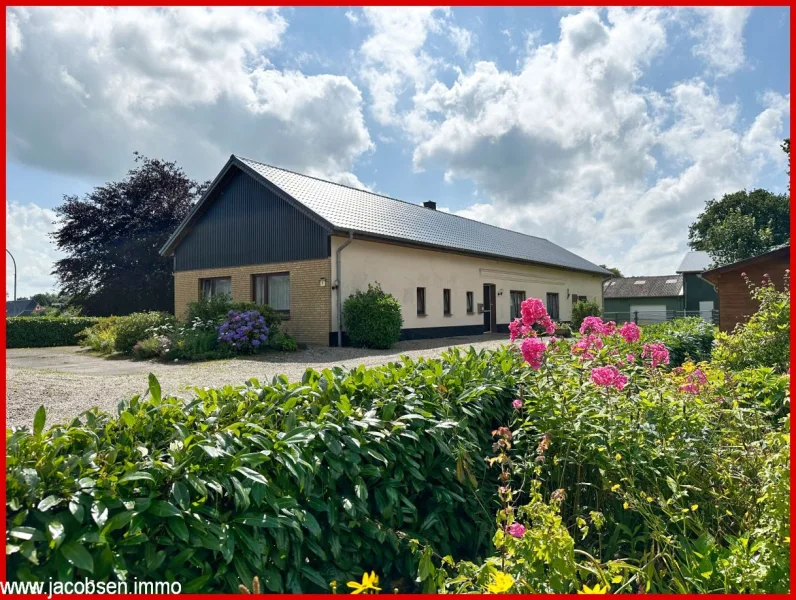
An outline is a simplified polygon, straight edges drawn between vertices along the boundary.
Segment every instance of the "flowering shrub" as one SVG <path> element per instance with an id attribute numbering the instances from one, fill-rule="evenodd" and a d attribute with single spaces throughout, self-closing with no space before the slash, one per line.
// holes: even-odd
<path id="1" fill-rule="evenodd" d="M 589 316 L 601 316 L 601 311 L 600 306 L 596 302 L 588 301 L 579 301 L 573 304 L 571 312 L 571 324 L 573 329 L 578 331 L 584 319 Z"/>
<path id="2" fill-rule="evenodd" d="M 714 354 L 717 361 L 729 369 L 740 369 L 748 367 L 765 366 L 774 367 L 782 371 L 788 368 L 790 357 L 790 309 L 789 272 L 786 270 L 782 291 L 777 290 L 770 278 L 766 277 L 760 286 L 756 286 L 744 275 L 750 294 L 760 305 L 758 311 L 745 323 L 737 325 L 732 333 L 722 332 L 718 334 Z"/>
<path id="3" fill-rule="evenodd" d="M 259 312 L 255 311 L 240 312 L 232 310 L 227 314 L 227 318 L 218 328 L 218 338 L 219 342 L 228 346 L 236 353 L 242 354 L 258 352 L 265 349 L 269 331 L 264 318 Z"/>

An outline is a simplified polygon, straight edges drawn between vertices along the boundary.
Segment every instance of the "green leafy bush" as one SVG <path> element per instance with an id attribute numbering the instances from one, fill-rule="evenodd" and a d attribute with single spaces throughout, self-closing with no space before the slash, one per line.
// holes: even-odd
<path id="1" fill-rule="evenodd" d="M 736 326 L 732 333 L 720 332 L 717 337 L 717 343 L 714 352 L 715 360 L 728 369 L 740 370 L 747 367 L 762 366 L 774 367 L 783 371 L 788 368 L 790 357 L 790 305 L 789 276 L 786 272 L 783 290 L 778 290 L 769 279 L 760 286 L 756 286 L 746 277 L 751 296 L 759 303 L 759 309 L 747 322 Z"/>
<path id="2" fill-rule="evenodd" d="M 575 331 L 579 330 L 583 320 L 589 316 L 601 316 L 601 311 L 600 306 L 596 302 L 588 301 L 579 301 L 573 304 L 571 312 L 571 328 Z"/>
<path id="3" fill-rule="evenodd" d="M 134 313 L 121 317 L 116 318 L 115 327 L 116 331 L 114 345 L 114 349 L 118 352 L 130 355 L 137 342 L 147 339 L 152 336 L 151 329 L 170 324 L 174 322 L 174 317 L 168 313 L 156 312 L 145 312 L 143 313 Z"/>
<path id="4" fill-rule="evenodd" d="M 116 331 L 117 321 L 119 317 L 112 316 L 98 318 L 93 325 L 85 329 L 78 334 L 78 339 L 81 346 L 87 347 L 98 353 L 105 354 L 111 354 L 115 351 Z"/>
<path id="5" fill-rule="evenodd" d="M 451 353 L 439 360 L 404 361 L 373 369 L 307 371 L 301 382 L 289 384 L 282 376 L 269 383 L 252 380 L 246 387 L 195 391 L 196 398 L 188 402 L 162 396 L 157 381 L 151 376 L 149 398 L 122 403 L 118 419 L 91 410 L 70 425 L 44 430 L 43 414 L 32 430 L 13 431 L 7 439 L 7 564 L 10 579 L 60 580 L 126 578 L 181 581 L 185 592 L 233 591 L 257 574 L 270 592 L 328 591 L 330 580 L 344 581 L 373 569 L 411 589 L 417 562 L 401 536 L 410 535 L 452 555 L 473 558 L 483 551 L 491 533 L 488 499 L 479 490 L 487 469 L 483 459 L 491 444 L 489 430 L 508 417 L 518 355 L 506 350 L 495 353 Z"/>
<path id="6" fill-rule="evenodd" d="M 675 367 L 681 365 L 690 358 L 693 362 L 698 362 L 710 360 L 716 331 L 716 327 L 700 317 L 692 316 L 656 324 L 642 326 L 642 339 L 646 341 L 659 341 L 665 344 L 670 354 L 670 366 Z"/>
<path id="7" fill-rule="evenodd" d="M 349 339 L 354 346 L 385 349 L 389 348 L 400 339 L 400 333 L 403 322 L 400 303 L 391 295 L 384 292 L 378 283 L 374 285 L 369 284 L 366 291 L 359 290 L 347 298 L 343 305 L 343 320 Z"/>
<path id="8" fill-rule="evenodd" d="M 162 337 L 151 337 L 136 343 L 132 350 L 132 356 L 139 360 L 145 360 L 162 356 L 165 352 L 167 347 L 167 340 L 165 343 Z"/>
<path id="9" fill-rule="evenodd" d="M 268 341 L 268 346 L 272 349 L 284 352 L 293 352 L 298 350 L 298 345 L 295 339 L 291 336 L 278 330 L 276 333 L 270 333 Z"/>
<path id="10" fill-rule="evenodd" d="M 6 317 L 6 348 L 69 346 L 78 344 L 77 334 L 96 323 L 98 319 L 90 317 Z"/>

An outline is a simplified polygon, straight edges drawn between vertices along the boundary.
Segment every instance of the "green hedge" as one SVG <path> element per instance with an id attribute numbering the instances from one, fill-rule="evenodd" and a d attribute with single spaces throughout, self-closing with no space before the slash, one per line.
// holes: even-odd
<path id="1" fill-rule="evenodd" d="M 6 319 L 6 348 L 70 346 L 79 344 L 75 336 L 84 329 L 97 323 L 99 319 L 90 317 L 11 317 Z"/>
<path id="2" fill-rule="evenodd" d="M 670 354 L 670 366 L 674 367 L 682 365 L 689 358 L 695 362 L 706 361 L 710 360 L 717 328 L 700 317 L 695 316 L 676 319 L 662 323 L 642 326 L 642 337 L 644 341 L 659 341 L 665 344 Z"/>
<path id="3" fill-rule="evenodd" d="M 521 358 L 509 350 L 489 352 L 451 353 L 438 360 L 403 361 L 372 369 L 307 371 L 301 382 L 289 383 L 283 376 L 268 383 L 251 380 L 244 388 L 198 389 L 192 402 L 162 397 L 158 383 L 151 375 L 149 397 L 121 404 L 119 418 L 91 411 L 68 427 L 58 426 L 45 432 L 42 408 L 31 431 L 16 431 L 7 439 L 7 565 L 10 580 L 104 580 L 124 571 L 128 580 L 180 581 L 184 592 L 234 591 L 257 574 L 269 592 L 329 592 L 329 582 L 358 579 L 364 571 L 377 570 L 384 584 L 412 590 L 419 560 L 394 530 L 432 544 L 439 552 L 461 558 L 483 555 L 495 526 L 490 501 L 495 488 L 484 461 L 491 452 L 491 431 L 509 419 Z"/>
<path id="4" fill-rule="evenodd" d="M 395 297 L 384 292 L 378 283 L 374 285 L 369 284 L 366 291 L 358 290 L 344 301 L 342 312 L 343 321 L 351 343 L 355 346 L 384 349 L 388 349 L 399 340 L 403 321 L 400 303 Z"/>

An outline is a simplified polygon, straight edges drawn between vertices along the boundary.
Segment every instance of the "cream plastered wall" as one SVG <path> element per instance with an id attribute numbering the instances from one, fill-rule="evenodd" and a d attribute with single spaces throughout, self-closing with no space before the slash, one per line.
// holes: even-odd
<path id="1" fill-rule="evenodd" d="M 483 302 L 483 285 L 487 283 L 495 284 L 497 292 L 504 291 L 497 298 L 497 323 L 505 325 L 510 321 L 510 290 L 525 291 L 527 297 L 538 297 L 545 303 L 547 292 L 559 294 L 560 321 L 568 321 L 571 315 L 572 295 L 586 296 L 602 306 L 602 276 L 579 272 L 462 255 L 439 251 L 412 248 L 388 243 L 355 240 L 341 252 L 342 301 L 358 289 L 366 289 L 369 283 L 378 282 L 384 290 L 397 298 L 402 307 L 404 328 L 443 327 L 483 324 L 483 314 L 478 314 L 477 305 Z M 333 236 L 331 257 L 332 281 L 337 280 L 336 251 L 348 238 Z M 416 287 L 426 287 L 426 317 L 417 316 Z M 451 316 L 443 316 L 443 292 L 445 288 L 451 289 Z M 474 292 L 475 314 L 466 314 L 466 291 Z M 332 292 L 332 330 L 337 331 L 337 294 Z"/>

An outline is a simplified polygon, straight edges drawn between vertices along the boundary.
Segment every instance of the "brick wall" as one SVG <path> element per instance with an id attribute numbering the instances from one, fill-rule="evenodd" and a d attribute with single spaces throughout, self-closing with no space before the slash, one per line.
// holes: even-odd
<path id="1" fill-rule="evenodd" d="M 184 271 L 179 271 L 174 274 L 175 282 L 175 315 L 179 318 L 185 318 L 188 303 L 199 299 L 199 279 L 214 277 L 231 277 L 232 295 L 234 301 L 253 301 L 252 276 L 258 274 L 290 272 L 290 319 L 283 323 L 282 329 L 297 339 L 301 343 L 328 345 L 331 326 L 331 259 L 324 259 Z M 326 287 L 320 287 L 320 278 L 326 278 Z"/>
<path id="2" fill-rule="evenodd" d="M 749 317 L 757 311 L 759 305 L 750 295 L 749 290 L 740 273 L 746 273 L 747 277 L 756 285 L 760 285 L 765 273 L 769 275 L 777 289 L 782 289 L 785 270 L 789 268 L 789 257 L 780 255 L 758 263 L 739 267 L 718 275 L 718 291 L 720 302 L 719 318 L 721 331 L 731 331 L 737 323 L 742 323 L 747 321 Z"/>

